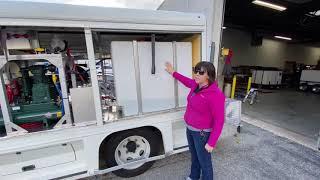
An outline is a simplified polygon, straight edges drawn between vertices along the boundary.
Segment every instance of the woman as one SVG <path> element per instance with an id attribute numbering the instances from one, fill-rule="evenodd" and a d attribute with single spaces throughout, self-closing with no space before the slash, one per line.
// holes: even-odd
<path id="1" fill-rule="evenodd" d="M 213 180 L 213 171 L 211 157 L 211 153 L 217 142 L 222 130 L 224 122 L 224 110 L 225 96 L 219 89 L 215 81 L 215 68 L 213 64 L 209 62 L 199 62 L 194 69 L 194 80 L 184 76 L 175 71 L 170 63 L 166 63 L 166 71 L 191 90 L 187 98 L 188 103 L 184 117 L 187 128 L 187 138 L 192 162 L 190 175 L 187 178 L 187 180 L 198 180 L 202 171 L 202 180 Z"/>

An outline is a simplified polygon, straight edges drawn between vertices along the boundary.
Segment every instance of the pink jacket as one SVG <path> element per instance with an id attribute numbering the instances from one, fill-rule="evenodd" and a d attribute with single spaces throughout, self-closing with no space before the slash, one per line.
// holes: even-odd
<path id="1" fill-rule="evenodd" d="M 197 83 L 193 80 L 182 75 L 174 71 L 173 77 L 182 83 L 187 87 L 191 89 L 191 90 L 187 98 L 187 108 L 185 113 L 184 118 L 187 124 L 195 128 L 200 129 L 212 129 L 208 142 L 207 143 L 214 148 L 222 131 L 224 123 L 225 96 L 218 87 L 216 83 L 214 83 L 207 88 L 201 91 L 196 94 L 192 95 L 194 90 L 197 88 Z"/>

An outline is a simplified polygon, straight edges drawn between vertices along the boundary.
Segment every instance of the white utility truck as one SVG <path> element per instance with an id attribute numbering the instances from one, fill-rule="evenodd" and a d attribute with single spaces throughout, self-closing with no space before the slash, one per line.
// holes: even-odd
<path id="1" fill-rule="evenodd" d="M 209 60 L 210 52 L 219 48 L 219 41 L 214 41 L 215 47 L 210 47 L 213 36 L 220 40 L 220 29 L 215 35 L 209 36 L 207 30 L 208 21 L 203 13 L 192 13 L 161 11 L 118 9 L 41 3 L 9 2 L 0 2 L 1 49 L 0 56 L 0 97 L 1 103 L 0 126 L 0 179 L 38 179 L 77 178 L 112 172 L 123 177 L 135 176 L 147 170 L 154 161 L 170 155 L 188 150 L 183 117 L 188 89 L 179 84 L 164 71 L 164 62 L 172 62 L 178 71 L 187 76 L 192 76 L 192 66 L 198 62 Z M 222 18 L 215 22 L 214 28 L 221 29 Z M 216 64 L 218 49 L 210 59 Z M 97 75 L 97 67 L 101 64 L 101 72 Z"/>
<path id="2" fill-rule="evenodd" d="M 300 82 L 299 89 L 305 91 L 310 90 L 315 93 L 319 93 L 320 91 L 320 70 L 302 70 L 300 78 Z"/>

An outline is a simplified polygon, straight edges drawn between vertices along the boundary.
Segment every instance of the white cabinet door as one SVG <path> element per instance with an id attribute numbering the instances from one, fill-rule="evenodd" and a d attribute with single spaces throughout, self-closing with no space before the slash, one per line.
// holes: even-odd
<path id="1" fill-rule="evenodd" d="M 256 83 L 256 77 L 257 71 L 255 70 L 251 70 L 252 76 L 252 83 Z"/>
<path id="2" fill-rule="evenodd" d="M 139 60 L 140 76 L 141 84 L 142 104 L 142 108 L 143 112 L 150 112 L 163 110 L 170 109 L 175 107 L 174 92 L 174 81 L 172 77 L 165 71 L 165 62 L 173 63 L 173 46 L 171 42 L 155 42 L 155 74 L 152 74 L 151 70 L 152 66 L 152 53 L 151 42 L 138 42 L 138 52 Z"/>
<path id="3" fill-rule="evenodd" d="M 176 66 L 177 71 L 187 77 L 192 78 L 192 44 L 189 42 L 176 42 L 175 45 L 176 50 L 176 54 L 177 68 Z M 191 89 L 186 88 L 182 83 L 178 83 L 178 105 L 179 107 L 183 107 L 187 105 L 187 96 L 190 90 Z"/>
<path id="4" fill-rule="evenodd" d="M 262 70 L 256 70 L 256 75 L 255 82 L 254 83 L 258 84 L 262 84 L 262 80 L 264 75 Z"/>
<path id="5" fill-rule="evenodd" d="M 71 143 L 67 143 L 63 145 L 62 144 L 30 150 L 5 154 L 0 154 L 0 177 L 12 174 L 23 173 L 21 172 L 40 169 L 48 167 L 56 166 L 72 162 L 76 160 L 76 158 L 74 150 Z"/>
<path id="6" fill-rule="evenodd" d="M 278 85 L 281 85 L 282 83 L 282 71 L 279 71 L 278 73 L 277 80 L 276 81 Z"/>
<path id="7" fill-rule="evenodd" d="M 113 41 L 111 44 L 112 61 L 114 73 L 115 89 L 116 91 L 117 101 L 120 106 L 123 106 L 123 112 L 125 116 L 135 115 L 138 114 L 138 103 L 136 83 L 135 68 L 134 61 L 133 46 L 133 42 L 117 41 Z"/>
<path id="8" fill-rule="evenodd" d="M 80 123 L 84 122 L 95 121 L 96 119 L 96 113 L 94 104 L 94 100 L 92 87 L 84 87 L 82 88 L 71 88 L 70 91 L 71 101 L 73 112 L 74 119 L 74 123 Z"/>

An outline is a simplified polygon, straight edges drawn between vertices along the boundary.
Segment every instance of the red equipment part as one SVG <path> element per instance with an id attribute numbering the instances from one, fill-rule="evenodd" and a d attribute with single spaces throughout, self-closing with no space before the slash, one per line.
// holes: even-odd
<path id="1" fill-rule="evenodd" d="M 19 126 L 26 130 L 30 132 L 34 132 L 38 131 L 43 130 L 44 126 L 42 122 L 30 122 L 32 123 L 28 123 L 20 124 Z"/>
<path id="2" fill-rule="evenodd" d="M 14 95 L 13 91 L 11 87 L 11 85 L 6 85 L 6 88 L 7 96 L 9 104 L 12 104 L 14 101 Z"/>

